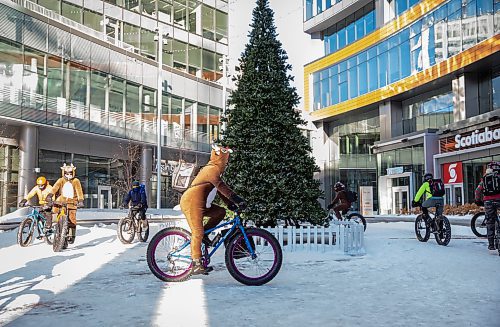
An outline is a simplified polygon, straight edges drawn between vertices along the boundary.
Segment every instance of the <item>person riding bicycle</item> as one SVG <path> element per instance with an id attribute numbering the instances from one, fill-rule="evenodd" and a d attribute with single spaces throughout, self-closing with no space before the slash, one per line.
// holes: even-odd
<path id="1" fill-rule="evenodd" d="M 146 212 L 148 208 L 147 200 L 147 196 L 145 191 L 143 187 L 141 186 L 139 181 L 135 180 L 132 183 L 132 188 L 126 195 L 123 200 L 121 207 L 127 207 L 130 203 L 133 211 L 137 211 L 141 220 L 143 221 L 143 226 L 146 227 Z"/>
<path id="2" fill-rule="evenodd" d="M 444 194 L 444 186 L 440 180 L 434 180 L 432 173 L 426 173 L 424 176 L 424 181 L 414 198 L 412 202 L 412 207 L 421 207 L 422 211 L 426 218 L 426 222 L 429 227 L 432 220 L 429 214 L 428 208 L 436 207 L 436 216 L 441 215 L 443 210 L 444 202 L 443 196 Z M 424 200 L 422 203 L 422 199 Z"/>
<path id="3" fill-rule="evenodd" d="M 341 213 L 348 210 L 351 206 L 352 204 L 348 199 L 345 185 L 341 182 L 337 182 L 334 186 L 334 190 L 336 193 L 336 195 L 334 199 L 331 204 L 327 206 L 327 209 L 333 209 L 336 216 L 340 221 L 342 217 Z"/>
<path id="4" fill-rule="evenodd" d="M 52 206 L 54 195 L 58 195 L 56 201 L 58 202 L 67 204 L 68 228 L 68 243 L 74 243 L 76 236 L 76 227 L 77 221 L 76 216 L 77 208 L 82 208 L 84 205 L 84 197 L 82 187 L 79 179 L 75 177 L 76 167 L 72 164 L 67 166 L 65 162 L 61 168 L 62 177 L 58 179 L 52 188 L 52 190 L 47 196 L 46 201 Z M 60 209 L 57 205 L 53 207 L 53 213 L 58 214 Z"/>
<path id="5" fill-rule="evenodd" d="M 495 246 L 494 242 L 495 236 L 495 222 L 497 218 L 497 211 L 500 207 L 500 177 L 498 174 L 500 170 L 500 164 L 496 162 L 492 162 L 487 165 L 485 173 L 475 191 L 475 203 L 480 206 L 484 205 L 486 220 L 488 246 L 488 250 L 495 250 Z"/>
<path id="6" fill-rule="evenodd" d="M 229 154 L 233 152 L 230 148 L 213 143 L 209 162 L 200 171 L 192 182 L 190 187 L 184 192 L 180 200 L 180 205 L 181 209 L 185 215 L 191 231 L 191 242 L 192 274 L 207 274 L 212 269 L 205 269 L 201 259 L 202 255 L 201 250 L 201 246 L 205 231 L 215 227 L 222 221 L 226 214 L 225 209 L 212 203 L 217 193 L 224 202 L 225 202 L 229 209 L 233 211 L 237 209 L 244 210 L 247 202 L 228 187 L 221 177 L 227 165 L 229 158 Z M 210 217 L 207 223 L 203 226 L 203 217 Z"/>
<path id="7" fill-rule="evenodd" d="M 44 176 L 39 176 L 36 181 L 36 185 L 32 189 L 19 203 L 19 207 L 24 207 L 29 200 L 37 194 L 38 200 L 38 204 L 43 207 L 38 211 L 46 218 L 46 223 L 45 225 L 46 231 L 50 231 L 52 224 L 52 207 L 47 205 L 46 196 L 52 192 L 52 187 Z"/>

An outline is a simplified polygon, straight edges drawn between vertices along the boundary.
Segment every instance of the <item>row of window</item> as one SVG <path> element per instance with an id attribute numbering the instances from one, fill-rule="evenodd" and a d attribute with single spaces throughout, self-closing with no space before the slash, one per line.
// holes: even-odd
<path id="1" fill-rule="evenodd" d="M 325 55 L 332 53 L 361 38 L 375 30 L 375 16 L 374 3 L 372 2 L 346 18 L 333 25 L 323 32 L 324 45 Z"/>
<path id="2" fill-rule="evenodd" d="M 500 3 L 493 4 L 493 0 L 470 0 L 462 6 L 462 0 L 452 0 L 398 33 L 363 52 L 355 56 L 313 74 L 313 111 L 348 100 L 388 85 L 455 55 L 500 32 Z"/>
<path id="3" fill-rule="evenodd" d="M 57 126 L 152 143 L 156 142 L 156 121 L 157 117 L 156 90 L 88 67 L 59 57 L 32 49 L 13 42 L 0 39 L 0 115 Z M 174 145 L 198 148 L 202 144 L 208 144 L 210 139 L 218 137 L 221 109 L 163 93 L 162 102 L 162 130 L 164 145 Z"/>
<path id="4" fill-rule="evenodd" d="M 107 2 L 158 20 L 164 23 L 171 24 L 177 27 L 202 36 L 208 39 L 227 44 L 228 30 L 228 15 L 224 12 L 203 4 L 202 1 L 184 0 L 104 0 Z M 103 15 L 96 12 L 92 12 L 94 17 L 85 17 L 88 10 L 81 7 L 62 0 L 37 0 L 38 4 L 77 22 L 82 23 L 101 32 L 103 28 L 101 23 Z M 88 7 L 91 5 L 86 3 L 84 4 Z M 110 5 L 103 4 L 105 7 Z"/>
<path id="5" fill-rule="evenodd" d="M 64 16 L 74 21 L 85 25 L 100 32 L 105 30 L 109 39 L 122 41 L 133 46 L 143 56 L 156 60 L 157 56 L 157 43 L 155 39 L 156 32 L 149 29 L 108 17 L 105 22 L 102 14 L 62 1 L 38 0 L 39 4 Z M 192 44 L 168 37 L 163 47 L 163 64 L 185 71 L 200 78 L 212 81 L 219 80 L 222 76 L 217 64 L 222 55 Z M 193 10 L 192 17 L 193 33 L 202 34 L 205 38 L 214 39 L 209 35 L 215 35 L 215 19 L 210 19 L 211 23 L 207 23 L 206 17 L 214 17 L 216 10 L 197 1 L 197 10 Z M 227 14 L 220 12 L 226 18 L 226 30 L 223 38 L 216 39 L 219 41 L 224 39 L 227 44 Z M 148 4 L 160 7 L 160 3 L 148 1 Z M 130 2 L 122 3 L 122 5 L 132 4 Z M 198 17 L 196 13 L 201 13 Z"/>

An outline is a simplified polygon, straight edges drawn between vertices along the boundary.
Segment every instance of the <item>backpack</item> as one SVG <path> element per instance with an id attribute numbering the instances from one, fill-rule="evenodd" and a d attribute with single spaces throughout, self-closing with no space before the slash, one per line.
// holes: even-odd
<path id="1" fill-rule="evenodd" d="M 500 194 L 500 176 L 498 176 L 497 172 L 495 172 L 488 174 L 484 175 L 483 180 L 483 194 L 488 196 Z"/>
<path id="2" fill-rule="evenodd" d="M 146 201 L 146 207 L 147 205 L 147 195 L 146 191 L 145 186 L 144 184 L 140 184 L 140 191 L 141 197 L 143 194 Z"/>
<path id="3" fill-rule="evenodd" d="M 358 199 L 358 195 L 357 193 L 353 191 L 347 190 L 346 193 L 346 199 L 351 203 L 356 202 Z"/>
<path id="4" fill-rule="evenodd" d="M 444 184 L 441 179 L 433 179 L 431 183 L 430 182 L 430 186 L 432 197 L 443 197 L 445 194 L 445 189 Z"/>
<path id="5" fill-rule="evenodd" d="M 194 163 L 188 163 L 183 160 L 179 160 L 178 164 L 175 168 L 172 174 L 172 189 L 178 192 L 182 193 L 186 191 L 190 186 L 199 171 L 199 167 Z"/>

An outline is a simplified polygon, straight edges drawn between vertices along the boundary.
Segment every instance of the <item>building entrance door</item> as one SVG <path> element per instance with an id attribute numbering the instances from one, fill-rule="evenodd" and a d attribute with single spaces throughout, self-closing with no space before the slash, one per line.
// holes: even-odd
<path id="1" fill-rule="evenodd" d="M 445 184 L 445 204 L 454 205 L 462 205 L 463 203 L 463 184 Z"/>
<path id="2" fill-rule="evenodd" d="M 112 209 L 112 201 L 111 186 L 98 186 L 98 208 L 101 209 Z"/>
<path id="3" fill-rule="evenodd" d="M 392 187 L 392 194 L 393 212 L 396 214 L 400 214 L 404 212 L 407 212 L 409 208 L 409 187 L 407 186 L 399 186 L 397 187 Z"/>

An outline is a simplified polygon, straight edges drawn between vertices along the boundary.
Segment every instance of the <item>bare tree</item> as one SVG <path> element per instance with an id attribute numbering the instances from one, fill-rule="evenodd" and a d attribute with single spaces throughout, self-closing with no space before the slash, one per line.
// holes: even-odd
<path id="1" fill-rule="evenodd" d="M 119 170 L 118 178 L 112 181 L 112 186 L 116 188 L 119 193 L 122 194 L 126 193 L 130 190 L 132 186 L 132 182 L 139 179 L 140 158 L 141 152 L 141 148 L 139 145 L 129 142 L 125 144 L 119 143 L 119 149 L 120 149 L 119 153 L 115 155 L 113 161 Z"/>

